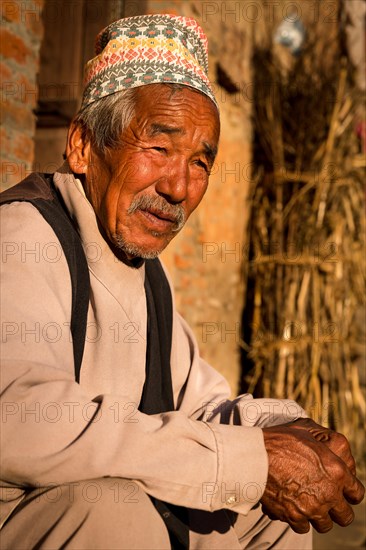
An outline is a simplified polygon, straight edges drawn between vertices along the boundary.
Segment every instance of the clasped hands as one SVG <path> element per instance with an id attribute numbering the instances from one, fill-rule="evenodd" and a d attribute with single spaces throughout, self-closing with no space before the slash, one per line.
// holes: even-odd
<path id="1" fill-rule="evenodd" d="M 359 504 L 364 496 L 365 488 L 356 476 L 355 462 L 347 440 L 343 435 L 323 427 L 309 419 L 300 419 L 292 423 L 262 429 L 269 462 L 269 472 L 266 487 L 261 500 L 263 512 L 271 519 L 287 522 L 296 533 L 308 533 L 311 524 L 317 531 L 324 533 L 330 530 L 335 522 L 342 526 L 348 526 L 354 519 L 354 513 L 350 504 Z"/>

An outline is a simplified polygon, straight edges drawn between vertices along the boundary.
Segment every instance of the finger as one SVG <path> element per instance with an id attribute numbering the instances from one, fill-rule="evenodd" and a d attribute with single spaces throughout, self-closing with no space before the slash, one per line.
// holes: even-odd
<path id="1" fill-rule="evenodd" d="M 348 467 L 353 475 L 355 476 L 356 474 L 356 464 L 353 456 L 351 450 L 350 446 L 346 438 L 345 437 L 338 434 L 338 439 L 343 438 L 343 446 L 341 443 L 339 446 L 339 455 Z"/>
<path id="2" fill-rule="evenodd" d="M 296 533 L 303 534 L 307 533 L 310 529 L 310 525 L 307 519 L 304 517 L 299 518 L 299 517 L 294 518 L 289 515 L 281 513 L 275 514 L 273 510 L 269 510 L 263 503 L 262 506 L 262 512 L 266 515 L 272 520 L 279 520 L 288 523 L 290 526 Z"/>
<path id="3" fill-rule="evenodd" d="M 292 529 L 294 531 L 299 534 L 304 534 L 310 531 L 310 524 L 308 520 L 304 519 L 303 520 L 294 522 L 294 521 L 289 520 L 287 521 Z"/>
<path id="4" fill-rule="evenodd" d="M 341 457 L 344 461 L 347 466 L 350 470 L 353 476 L 356 476 L 356 464 L 354 459 L 352 455 L 350 453 L 349 455 L 343 458 L 344 457 Z"/>
<path id="5" fill-rule="evenodd" d="M 267 515 L 271 520 L 275 520 L 280 519 L 274 515 L 262 502 L 262 510 L 263 514 Z"/>
<path id="6" fill-rule="evenodd" d="M 355 461 L 351 453 L 350 447 L 349 446 L 347 441 L 346 443 L 348 444 L 341 446 L 337 447 L 331 443 L 330 448 L 334 454 L 335 454 L 340 458 L 341 458 L 346 465 L 354 476 L 355 476 L 356 472 L 356 466 Z"/>
<path id="7" fill-rule="evenodd" d="M 345 482 L 343 492 L 344 496 L 349 503 L 354 504 L 359 504 L 363 500 L 365 493 L 365 488 L 359 479 L 351 474 L 350 473 Z"/>
<path id="8" fill-rule="evenodd" d="M 332 432 L 330 443 L 330 447 L 333 452 L 342 459 L 351 471 L 354 476 L 356 472 L 356 468 L 355 461 L 352 455 L 351 449 L 348 441 L 344 435 L 334 432 Z"/>
<path id="9" fill-rule="evenodd" d="M 351 507 L 344 501 L 341 505 L 335 507 L 329 510 L 329 515 L 332 520 L 336 523 L 344 527 L 348 525 L 353 522 L 354 518 L 354 513 Z"/>
<path id="10" fill-rule="evenodd" d="M 320 533 L 325 533 L 331 530 L 333 526 L 333 523 L 328 514 L 326 517 L 322 517 L 316 518 L 311 519 L 310 522 L 314 528 L 314 529 Z"/>

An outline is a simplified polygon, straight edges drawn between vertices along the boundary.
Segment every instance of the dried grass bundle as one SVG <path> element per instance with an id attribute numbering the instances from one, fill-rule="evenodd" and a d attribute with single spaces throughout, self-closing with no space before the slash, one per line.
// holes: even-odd
<path id="1" fill-rule="evenodd" d="M 255 156 L 257 171 L 252 190 L 251 211 L 247 240 L 250 244 L 248 260 L 245 264 L 246 290 L 242 344 L 244 359 L 243 390 L 262 396 L 295 398 L 317 421 L 343 432 L 351 441 L 357 458 L 364 456 L 364 431 L 366 412 L 365 395 L 361 388 L 359 364 L 362 360 L 365 319 L 362 312 L 365 302 L 365 162 L 355 130 L 354 115 L 362 100 L 353 87 L 349 63 L 345 57 L 322 70 L 318 63 L 321 57 L 314 44 L 310 44 L 286 75 L 273 60 L 270 50 L 257 50 L 254 60 L 257 96 L 255 108 L 256 149 Z"/>

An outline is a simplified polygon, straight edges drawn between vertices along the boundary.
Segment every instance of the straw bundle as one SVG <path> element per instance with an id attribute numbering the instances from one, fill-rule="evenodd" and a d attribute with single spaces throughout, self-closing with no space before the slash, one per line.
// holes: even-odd
<path id="1" fill-rule="evenodd" d="M 254 61 L 257 95 L 255 109 L 256 150 L 254 157 L 257 168 L 252 189 L 251 212 L 247 240 L 250 244 L 248 258 L 244 265 L 246 288 L 242 344 L 244 359 L 244 373 L 242 389 L 261 396 L 296 399 L 319 423 L 338 429 L 350 438 L 357 458 L 362 456 L 366 410 L 365 395 L 360 384 L 358 364 L 362 355 L 363 325 L 365 319 L 360 312 L 365 302 L 365 162 L 355 130 L 354 117 L 361 100 L 353 86 L 349 64 L 346 57 L 328 67 L 327 71 L 319 70 L 319 53 L 310 45 L 285 76 L 273 59 L 269 50 L 257 50 Z"/>

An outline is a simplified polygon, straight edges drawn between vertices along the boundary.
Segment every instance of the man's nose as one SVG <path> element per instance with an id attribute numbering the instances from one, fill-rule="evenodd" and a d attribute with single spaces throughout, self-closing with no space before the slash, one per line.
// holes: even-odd
<path id="1" fill-rule="evenodd" d="M 166 168 L 164 174 L 158 181 L 156 185 L 156 192 L 166 198 L 169 202 L 177 204 L 182 202 L 186 199 L 189 182 L 189 169 L 188 164 L 185 159 L 173 159 Z"/>

